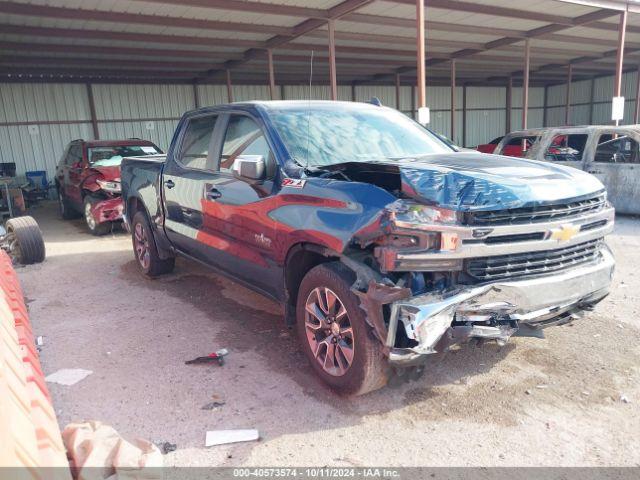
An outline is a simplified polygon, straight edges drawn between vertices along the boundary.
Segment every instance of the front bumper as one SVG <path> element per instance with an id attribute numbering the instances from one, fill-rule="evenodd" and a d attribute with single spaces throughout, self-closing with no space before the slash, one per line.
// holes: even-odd
<path id="1" fill-rule="evenodd" d="M 512 335 L 519 333 L 529 335 L 542 328 L 570 321 L 589 309 L 608 294 L 615 266 L 614 260 L 609 248 L 603 245 L 599 257 L 596 261 L 554 274 L 509 281 L 499 281 L 462 288 L 450 294 L 427 294 L 396 302 L 391 306 L 396 318 L 392 317 L 386 345 L 390 348 L 389 359 L 392 364 L 409 365 L 422 362 L 427 355 L 472 338 L 494 339 L 504 343 Z M 399 321 L 403 324 L 408 338 L 418 344 L 410 348 L 393 348 Z"/>
<path id="2" fill-rule="evenodd" d="M 92 214 L 97 223 L 102 223 L 122 220 L 123 216 L 123 202 L 121 197 L 116 197 L 103 200 L 95 203 L 92 210 Z"/>

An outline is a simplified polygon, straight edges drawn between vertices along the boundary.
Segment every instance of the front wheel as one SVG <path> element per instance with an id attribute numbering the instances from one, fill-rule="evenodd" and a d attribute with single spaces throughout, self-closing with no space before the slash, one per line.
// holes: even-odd
<path id="1" fill-rule="evenodd" d="M 387 382 L 388 366 L 379 341 L 375 339 L 370 328 L 365 319 L 365 313 L 360 307 L 358 297 L 349 289 L 353 282 L 347 269 L 341 264 L 337 262 L 316 266 L 307 273 L 302 282 L 298 293 L 296 313 L 296 328 L 304 351 L 315 371 L 325 383 L 341 394 L 360 395 L 383 387 Z"/>
<path id="2" fill-rule="evenodd" d="M 111 231 L 111 222 L 107 222 L 99 223 L 92 212 L 95 204 L 100 200 L 92 197 L 89 195 L 84 198 L 84 216 L 87 227 L 89 229 L 90 233 L 96 236 L 101 236 L 106 234 Z"/>
<path id="3" fill-rule="evenodd" d="M 160 259 L 150 226 L 150 225 L 144 212 L 138 210 L 133 217 L 131 225 L 133 249 L 139 269 L 145 275 L 149 277 L 155 277 L 159 275 L 169 273 L 173 271 L 175 264 L 175 258 L 171 257 L 166 259 Z"/>

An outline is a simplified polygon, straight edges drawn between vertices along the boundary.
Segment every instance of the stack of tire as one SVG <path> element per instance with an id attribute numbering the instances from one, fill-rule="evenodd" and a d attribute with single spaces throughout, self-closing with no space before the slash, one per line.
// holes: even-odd
<path id="1" fill-rule="evenodd" d="M 18 467 L 20 478 L 34 478 L 53 477 L 67 480 L 71 478 L 66 455 L 51 398 L 45 382 L 31 326 L 18 279 L 10 258 L 5 252 L 0 250 L 0 467 Z"/>

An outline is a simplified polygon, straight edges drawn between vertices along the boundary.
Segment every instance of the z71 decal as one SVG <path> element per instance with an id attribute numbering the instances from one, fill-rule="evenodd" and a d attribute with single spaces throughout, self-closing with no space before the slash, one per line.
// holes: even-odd
<path id="1" fill-rule="evenodd" d="M 286 187 L 302 189 L 304 186 L 306 182 L 306 180 L 299 179 L 285 178 L 284 180 L 283 178 L 281 185 L 282 187 Z"/>

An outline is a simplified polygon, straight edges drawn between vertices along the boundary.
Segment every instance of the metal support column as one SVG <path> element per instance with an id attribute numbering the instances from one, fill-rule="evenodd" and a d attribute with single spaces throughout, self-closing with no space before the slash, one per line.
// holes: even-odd
<path id="1" fill-rule="evenodd" d="M 400 74 L 396 72 L 395 77 L 395 97 L 396 109 L 400 111 L 400 106 L 401 108 L 400 101 Z"/>
<path id="2" fill-rule="evenodd" d="M 527 38 L 525 41 L 524 62 L 523 72 L 522 101 L 522 128 L 523 130 L 527 129 L 527 117 L 528 113 L 529 93 L 529 84 L 530 62 L 530 39 Z"/>
<path id="3" fill-rule="evenodd" d="M 335 49 L 335 21 L 332 19 L 328 19 L 329 52 L 330 81 L 331 99 L 336 101 L 338 96 L 337 93 L 337 77 L 336 72 Z"/>
<path id="4" fill-rule="evenodd" d="M 451 111 L 451 123 L 450 130 L 451 140 L 456 144 L 456 60 L 452 58 L 450 67 L 451 69 L 451 90 L 450 94 L 451 94 L 450 100 L 451 106 L 450 105 Z"/>
<path id="5" fill-rule="evenodd" d="M 271 49 L 267 50 L 268 61 L 269 79 L 270 97 L 271 101 L 276 99 L 276 89 L 274 72 L 273 59 L 273 54 Z"/>
<path id="6" fill-rule="evenodd" d="M 571 104 L 571 86 L 572 80 L 573 68 L 571 63 L 568 64 L 567 79 L 567 83 L 565 101 L 566 99 L 565 112 L 565 119 L 564 124 L 569 126 L 571 118 L 570 114 Z"/>
<path id="7" fill-rule="evenodd" d="M 416 0 L 416 26 L 417 58 L 416 56 L 417 69 L 418 108 L 426 107 L 426 85 L 425 62 L 425 17 L 424 0 Z"/>
<path id="8" fill-rule="evenodd" d="M 614 96 L 618 97 L 621 96 L 622 77 L 622 73 L 624 57 L 624 48 L 626 32 L 627 16 L 627 12 L 626 10 L 620 13 L 620 17 L 618 29 L 618 43 L 616 59 L 616 71 L 614 89 Z M 619 123 L 619 119 L 614 122 L 617 126 Z"/>
<path id="9" fill-rule="evenodd" d="M 508 78 L 506 90 L 506 104 L 505 127 L 505 134 L 508 134 L 511 130 L 511 122 L 512 104 L 513 76 L 509 76 Z"/>
<path id="10" fill-rule="evenodd" d="M 633 123 L 636 124 L 640 123 L 640 65 L 637 70 L 636 92 L 635 99 L 634 119 Z"/>
<path id="11" fill-rule="evenodd" d="M 226 80 L 227 90 L 228 102 L 231 103 L 233 102 L 233 94 L 231 80 L 231 73 L 229 69 L 227 69 L 226 72 Z"/>
<path id="12" fill-rule="evenodd" d="M 192 85 L 193 91 L 193 93 L 194 105 L 196 109 L 200 107 L 200 102 L 197 84 L 197 81 L 194 81 Z"/>
<path id="13" fill-rule="evenodd" d="M 97 119 L 94 98 L 91 84 L 87 82 L 86 87 L 90 113 L 94 139 L 99 141 L 99 132 Z"/>

